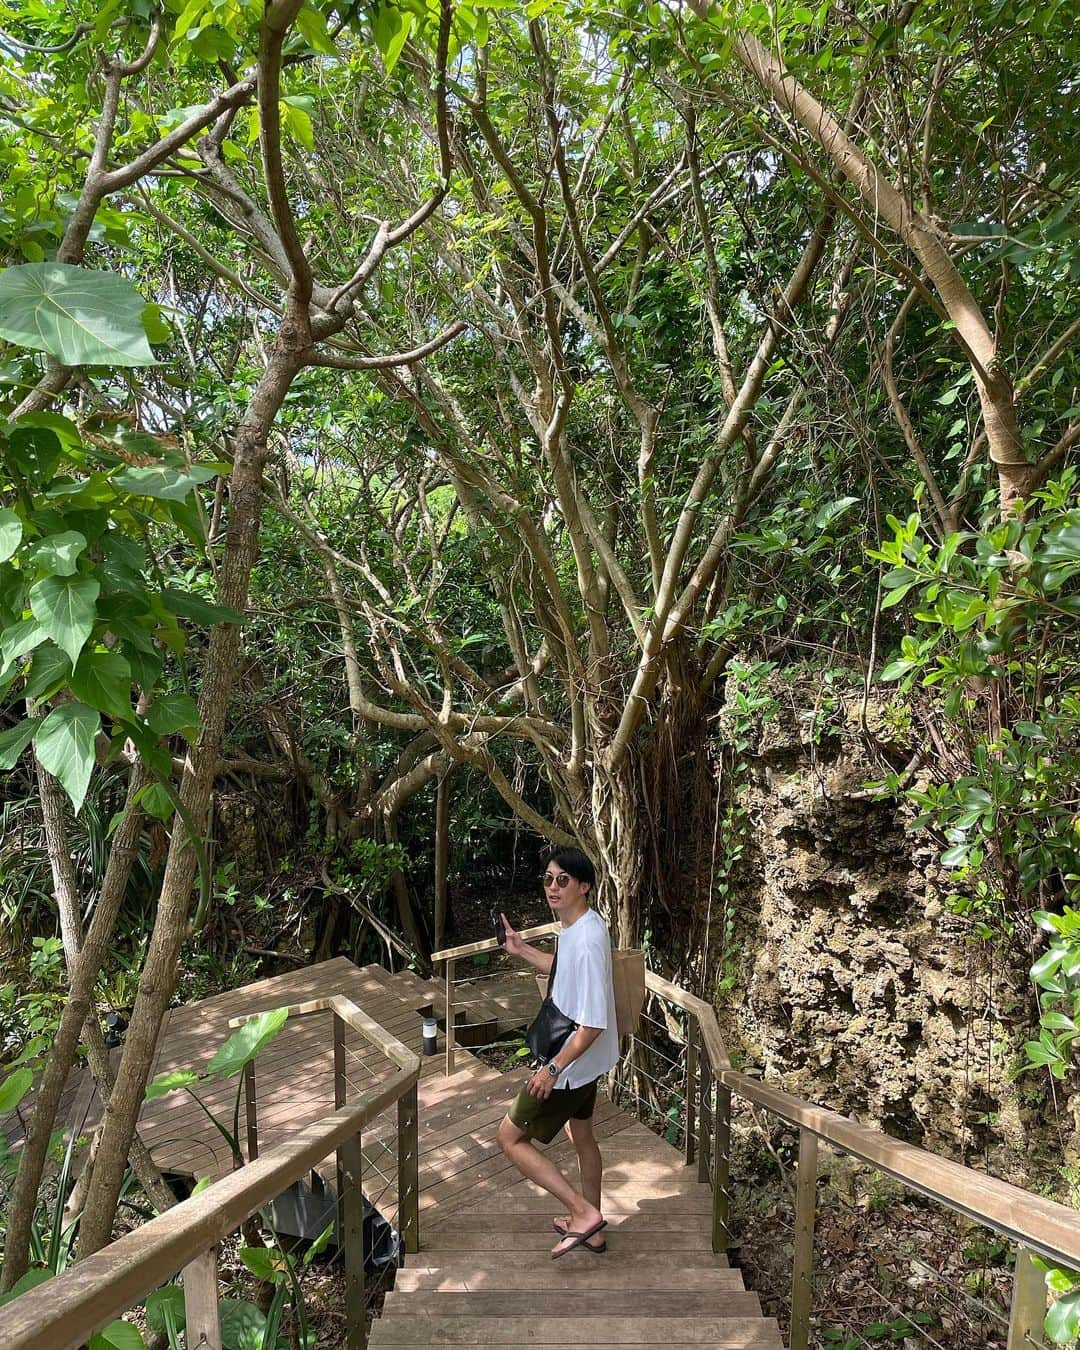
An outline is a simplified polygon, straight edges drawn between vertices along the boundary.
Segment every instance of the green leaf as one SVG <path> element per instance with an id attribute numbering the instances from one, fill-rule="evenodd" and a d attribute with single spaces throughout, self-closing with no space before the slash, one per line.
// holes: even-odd
<path id="1" fill-rule="evenodd" d="M 154 783 L 147 786 L 142 792 L 139 798 L 140 804 L 145 812 L 153 818 L 163 821 L 170 820 L 174 813 L 174 807 L 173 802 L 166 789 L 160 783 Z"/>
<path id="2" fill-rule="evenodd" d="M 193 593 L 167 588 L 163 593 L 163 602 L 170 612 L 207 626 L 222 622 L 240 624 L 244 622 L 244 616 L 229 607 L 214 604 Z"/>
<path id="3" fill-rule="evenodd" d="M 1047 1334 L 1055 1344 L 1066 1344 L 1080 1334 L 1080 1289 L 1064 1295 L 1053 1304 L 1046 1317 L 1044 1325 Z"/>
<path id="4" fill-rule="evenodd" d="M 40 724 L 37 719 L 27 719 L 0 734 L 0 771 L 6 772 L 12 769 L 33 737 Z"/>
<path id="5" fill-rule="evenodd" d="M 257 1248 L 245 1247 L 238 1250 L 238 1255 L 245 1266 L 259 1279 L 268 1283 L 279 1283 L 285 1276 L 280 1267 L 280 1258 L 266 1248 Z"/>
<path id="6" fill-rule="evenodd" d="M 74 810 L 77 814 L 83 803 L 95 760 L 95 742 L 100 726 L 100 714 L 80 703 L 65 703 L 48 715 L 42 723 L 35 742 L 37 756 L 44 767 L 59 780 L 70 798 Z"/>
<path id="7" fill-rule="evenodd" d="M 1069 524 L 1052 531 L 1046 537 L 1039 555 L 1047 561 L 1071 561 L 1080 559 L 1080 524 Z"/>
<path id="8" fill-rule="evenodd" d="M 143 309 L 141 317 L 148 341 L 154 344 L 163 344 L 172 340 L 173 332 L 163 317 L 163 306 L 156 304 L 146 304 Z"/>
<path id="9" fill-rule="evenodd" d="M 1048 951 L 1037 961 L 1033 964 L 1030 970 L 1030 976 L 1033 981 L 1038 982 L 1054 974 L 1064 959 L 1065 953 L 1063 949 L 1055 947 Z"/>
<path id="10" fill-rule="evenodd" d="M 335 1227 L 335 1220 L 333 1218 L 316 1238 L 309 1247 L 303 1258 L 303 1266 L 308 1266 L 314 1258 L 322 1254 L 328 1246 L 332 1238 Z"/>
<path id="11" fill-rule="evenodd" d="M 52 576 L 39 581 L 30 589 L 29 596 L 31 611 L 57 645 L 65 652 L 74 665 L 91 632 L 94 622 L 96 601 L 100 592 L 99 582 L 91 577 L 60 577 Z"/>
<path id="12" fill-rule="evenodd" d="M 107 713 L 114 718 L 130 718 L 132 714 L 130 695 L 132 678 L 129 663 L 120 653 L 113 651 L 85 649 L 71 674 L 70 683 L 71 690 L 83 703 Z"/>
<path id="13" fill-rule="evenodd" d="M 22 539 L 23 529 L 22 521 L 16 513 L 8 508 L 0 508 L 0 563 L 5 562 L 14 555 Z"/>
<path id="14" fill-rule="evenodd" d="M 47 641 L 35 651 L 31 662 L 25 687 L 23 691 L 25 698 L 45 700 L 51 697 L 68 683 L 71 671 L 71 664 L 67 656 L 52 641 Z"/>
<path id="15" fill-rule="evenodd" d="M 165 1096 L 172 1092 L 189 1086 L 199 1081 L 198 1076 L 193 1070 L 172 1070 L 159 1075 L 147 1085 L 144 1100 L 149 1101 Z"/>
<path id="16" fill-rule="evenodd" d="M 891 608 L 900 603 L 917 582 L 910 582 L 898 586 L 888 591 L 881 603 L 881 609 L 883 610 Z"/>
<path id="17" fill-rule="evenodd" d="M 119 275 L 53 262 L 43 262 L 10 267 L 0 274 L 0 336 L 22 347 L 48 353 L 66 366 L 103 365 L 131 367 L 155 364 L 141 316 L 146 303 L 129 281 Z"/>
<path id="18" fill-rule="evenodd" d="M 901 678 L 909 672 L 912 668 L 911 663 L 905 660 L 897 660 L 888 664 L 882 671 L 879 677 L 880 681 L 885 682 L 890 682 Z"/>
<path id="19" fill-rule="evenodd" d="M 53 1271 L 39 1268 L 28 1270 L 12 1287 L 11 1290 L 0 1296 L 0 1307 L 21 1295 L 53 1278 Z"/>
<path id="20" fill-rule="evenodd" d="M 33 1074 L 29 1068 L 24 1067 L 18 1069 L 6 1076 L 0 1084 L 0 1115 L 6 1115 L 15 1110 L 32 1086 Z"/>
<path id="21" fill-rule="evenodd" d="M 200 724 L 197 703 L 189 696 L 180 692 L 170 692 L 162 695 L 151 704 L 146 716 L 147 723 L 157 736 L 196 730 Z"/>
<path id="22" fill-rule="evenodd" d="M 207 1075 L 223 1078 L 230 1077 L 241 1071 L 279 1032 L 287 1020 L 288 1009 L 283 1007 L 261 1013 L 251 1018 L 228 1039 L 215 1054 L 207 1068 Z"/>
<path id="23" fill-rule="evenodd" d="M 296 19 L 296 29 L 308 45 L 321 54 L 332 55 L 336 54 L 336 48 L 328 33 L 326 20 L 322 13 L 309 4 L 304 6 Z"/>
<path id="24" fill-rule="evenodd" d="M 145 1350 L 145 1342 L 138 1328 L 121 1320 L 116 1320 L 90 1338 L 88 1350 Z"/>
<path id="25" fill-rule="evenodd" d="M 309 151 L 314 151 L 314 130 L 312 120 L 304 108 L 293 106 L 286 100 L 281 104 L 282 122 L 284 127 L 289 134 Z"/>
<path id="26" fill-rule="evenodd" d="M 71 576 L 77 572 L 79 556 L 86 550 L 88 542 L 84 535 L 76 531 L 65 531 L 58 534 L 49 536 L 34 548 L 33 561 L 36 570 L 46 575 Z"/>
<path id="27" fill-rule="evenodd" d="M 162 465 L 127 468 L 114 475 L 111 480 L 114 485 L 133 495 L 150 497 L 159 500 L 184 501 L 198 484 L 209 481 L 218 475 L 214 471 L 196 465 L 184 472 Z"/>
<path id="28" fill-rule="evenodd" d="M 231 1299 L 222 1299 L 219 1305 L 221 1322 L 222 1344 L 225 1350 L 264 1350 L 264 1332 L 267 1320 L 257 1306 L 247 1301 Z"/>
<path id="29" fill-rule="evenodd" d="M 166 1309 L 170 1312 L 174 1327 L 178 1330 L 183 1330 L 186 1319 L 183 1289 L 179 1285 L 169 1284 L 155 1291 L 148 1296 L 145 1303 L 147 1324 L 151 1331 L 167 1332 Z"/>
<path id="30" fill-rule="evenodd" d="M 34 617 L 18 621 L 0 634 L 0 668 L 33 650 L 46 640 L 47 633 Z"/>

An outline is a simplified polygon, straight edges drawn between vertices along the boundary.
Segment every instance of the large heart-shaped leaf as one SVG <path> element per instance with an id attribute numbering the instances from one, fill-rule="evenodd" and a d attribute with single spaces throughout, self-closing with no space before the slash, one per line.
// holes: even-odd
<path id="1" fill-rule="evenodd" d="M 31 611 L 57 645 L 67 654 L 74 665 L 92 629 L 100 586 L 96 579 L 84 576 L 68 577 L 51 576 L 36 583 L 29 591 Z"/>
<path id="2" fill-rule="evenodd" d="M 200 466 L 193 466 L 185 472 L 163 465 L 126 468 L 113 476 L 112 481 L 115 485 L 132 494 L 170 501 L 184 501 L 196 485 L 210 480 L 217 476 L 216 471 Z"/>
<path id="3" fill-rule="evenodd" d="M 257 1306 L 247 1301 L 232 1299 L 222 1299 L 219 1306 L 223 1350 L 264 1350 L 264 1334 L 266 1326 L 266 1317 Z"/>
<path id="4" fill-rule="evenodd" d="M 48 537 L 35 548 L 33 558 L 34 566 L 39 573 L 43 572 L 47 575 L 70 576 L 77 572 L 79 556 L 86 550 L 88 541 L 84 535 L 77 531 L 65 531 Z"/>
<path id="5" fill-rule="evenodd" d="M 183 1330 L 186 1318 L 183 1288 L 175 1284 L 169 1284 L 155 1291 L 148 1296 L 145 1303 L 147 1322 L 150 1329 L 157 1332 L 167 1332 L 170 1320 L 175 1330 Z"/>
<path id="6" fill-rule="evenodd" d="M 0 734 L 0 771 L 6 772 L 12 769 L 33 737 L 40 724 L 36 719 L 27 719 Z"/>
<path id="7" fill-rule="evenodd" d="M 152 730 L 159 735 L 165 735 L 197 728 L 199 724 L 199 717 L 197 705 L 191 697 L 181 692 L 171 692 L 158 697 L 147 712 L 146 719 Z"/>
<path id="8" fill-rule="evenodd" d="M 207 1076 L 228 1077 L 239 1072 L 274 1038 L 285 1024 L 288 1014 L 288 1008 L 279 1008 L 261 1013 L 249 1019 L 224 1043 L 211 1060 L 207 1068 Z"/>
<path id="9" fill-rule="evenodd" d="M 33 650 L 46 640 L 47 633 L 34 617 L 20 620 L 0 633 L 0 666 L 5 666 L 10 662 Z"/>
<path id="10" fill-rule="evenodd" d="M 145 1342 L 139 1330 L 135 1326 L 120 1320 L 116 1320 L 91 1337 L 89 1343 L 89 1350 L 145 1350 Z"/>
<path id="11" fill-rule="evenodd" d="M 198 1081 L 198 1075 L 192 1070 L 171 1070 L 159 1075 L 147 1085 L 145 1093 L 145 1100 L 150 1101 L 169 1094 L 174 1091 L 190 1086 Z"/>
<path id="12" fill-rule="evenodd" d="M 21 520 L 17 514 L 8 508 L 0 508 L 0 563 L 8 560 L 18 548 L 22 538 L 23 528 Z"/>
<path id="13" fill-rule="evenodd" d="M 83 802 L 95 760 L 95 740 L 100 727 L 100 716 L 98 712 L 79 703 L 66 703 L 57 708 L 44 719 L 35 741 L 36 752 L 42 765 L 59 780 L 70 798 L 74 811 L 78 813 Z"/>
<path id="14" fill-rule="evenodd" d="M 83 651 L 71 675 L 71 690 L 82 702 L 107 713 L 114 718 L 128 718 L 132 715 L 131 700 L 131 669 L 129 663 L 119 652 L 88 649 Z"/>
<path id="15" fill-rule="evenodd" d="M 120 275 L 52 262 L 42 262 L 9 267 L 0 276 L 0 336 L 21 346 L 48 353 L 66 365 L 144 366 L 155 363 L 142 318 L 145 302 L 130 282 Z"/>
<path id="16" fill-rule="evenodd" d="M 1051 1340 L 1056 1344 L 1067 1344 L 1080 1334 L 1080 1288 L 1066 1294 L 1051 1306 L 1045 1320 L 1045 1329 Z"/>
<path id="17" fill-rule="evenodd" d="M 54 1277 L 52 1271 L 39 1268 L 33 1268 L 22 1276 L 7 1293 L 0 1295 L 0 1306 L 12 1301 L 21 1295 Z"/>
<path id="18" fill-rule="evenodd" d="M 34 651 L 23 693 L 26 699 L 48 700 L 66 684 L 71 675 L 71 664 L 67 656 L 52 641 L 46 641 Z"/>

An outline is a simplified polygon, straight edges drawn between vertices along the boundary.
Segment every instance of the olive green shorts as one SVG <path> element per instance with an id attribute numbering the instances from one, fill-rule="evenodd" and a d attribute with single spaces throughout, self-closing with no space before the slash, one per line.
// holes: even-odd
<path id="1" fill-rule="evenodd" d="M 592 1116 L 596 1105 L 598 1079 L 580 1087 L 567 1089 L 554 1089 L 545 1101 L 535 1097 L 523 1088 L 515 1098 L 508 1111 L 509 1118 L 521 1130 L 538 1142 L 548 1145 L 570 1120 L 589 1120 Z"/>

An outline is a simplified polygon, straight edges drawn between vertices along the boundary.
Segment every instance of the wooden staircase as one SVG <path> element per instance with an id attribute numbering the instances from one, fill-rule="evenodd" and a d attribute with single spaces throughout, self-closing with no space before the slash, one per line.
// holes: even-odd
<path id="1" fill-rule="evenodd" d="M 548 1254 L 558 1239 L 551 1222 L 560 1209 L 550 1196 L 519 1177 L 494 1146 L 494 1130 L 517 1084 L 516 1076 L 494 1074 L 466 1055 L 460 1071 L 449 1078 L 425 1077 L 421 1085 L 421 1249 L 399 1273 L 369 1336 L 371 1347 L 481 1346 L 494 1350 L 575 1346 L 708 1347 L 712 1350 L 783 1350 L 777 1323 L 763 1316 L 757 1295 L 745 1290 L 740 1273 L 711 1249 L 711 1192 L 685 1164 L 681 1153 L 606 1100 L 598 1105 L 597 1132 L 605 1162 L 604 1209 L 609 1222 L 606 1255 L 578 1249 L 553 1262 Z M 562 1138 L 550 1150 L 568 1176 L 575 1176 L 573 1148 Z M 453 1138 L 454 1160 L 445 1152 Z"/>

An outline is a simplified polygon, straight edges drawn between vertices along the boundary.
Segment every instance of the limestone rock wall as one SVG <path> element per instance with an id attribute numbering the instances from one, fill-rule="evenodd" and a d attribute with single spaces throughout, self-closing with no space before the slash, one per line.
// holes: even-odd
<path id="1" fill-rule="evenodd" d="M 797 1093 L 950 1156 L 988 1164 L 999 1175 L 1046 1180 L 1066 1161 L 1080 1158 L 1080 1099 L 1051 1101 L 1047 1079 L 1040 1072 L 1013 1077 L 1038 1014 L 1026 972 L 1032 959 L 1027 928 L 1007 942 L 974 939 L 969 922 L 950 913 L 943 903 L 953 884 L 926 835 L 911 832 L 909 809 L 873 799 L 863 785 L 882 773 L 858 748 L 858 736 L 840 733 L 815 744 L 794 712 L 781 710 L 761 728 L 751 755 L 743 800 L 749 817 L 744 852 L 730 878 L 736 911 L 737 983 L 718 1000 L 725 1033 L 747 1066 Z M 723 953 L 713 950 L 712 969 L 720 969 Z"/>

